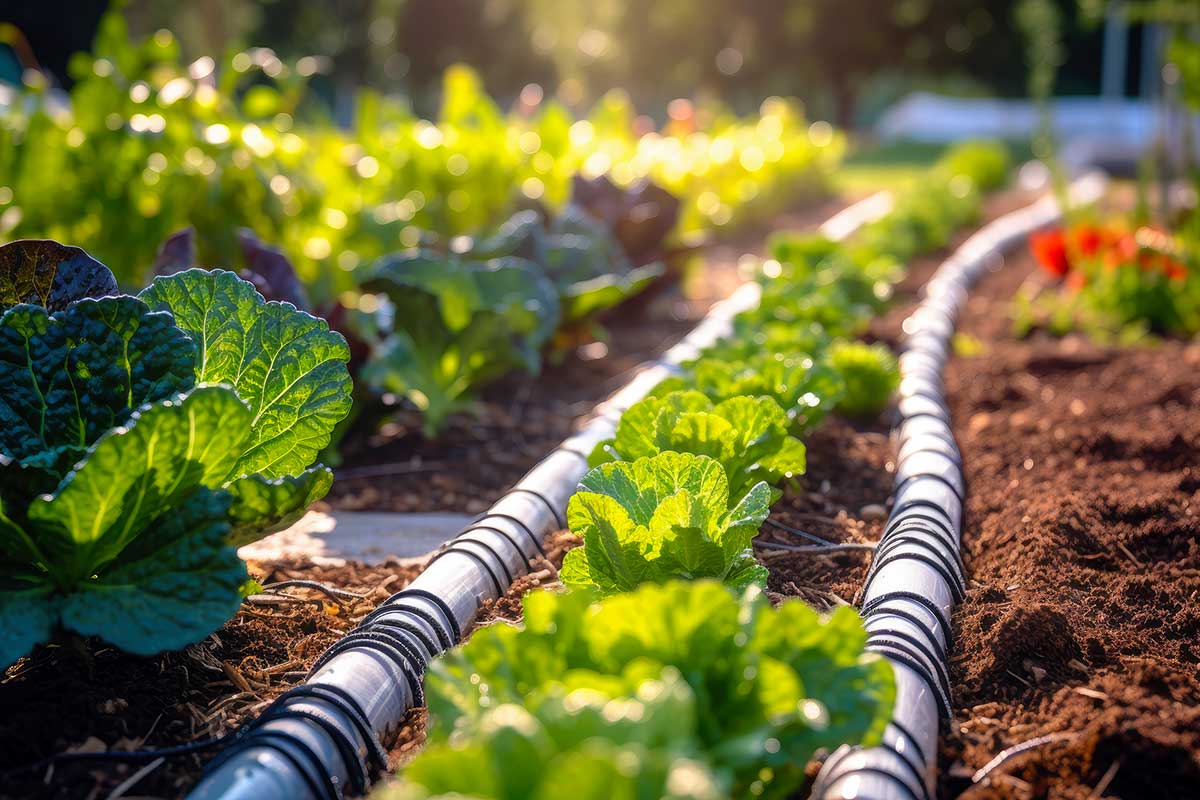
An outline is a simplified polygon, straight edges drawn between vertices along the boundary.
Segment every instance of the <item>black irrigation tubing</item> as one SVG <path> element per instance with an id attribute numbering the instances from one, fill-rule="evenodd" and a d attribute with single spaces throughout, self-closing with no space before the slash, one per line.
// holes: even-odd
<path id="1" fill-rule="evenodd" d="M 1035 230 L 1055 222 L 1061 214 L 1054 199 L 1049 197 L 999 218 L 980 229 L 943 263 L 926 287 L 919 308 L 904 322 L 905 350 L 900 359 L 901 379 L 895 431 L 898 449 L 892 511 L 859 595 L 868 636 L 867 648 L 886 657 L 895 667 L 897 694 L 892 720 L 881 744 L 870 748 L 843 746 L 825 761 L 810 793 L 813 800 L 839 800 L 845 797 L 909 800 L 931 798 L 940 723 L 952 719 L 953 709 L 947 654 L 951 644 L 951 611 L 965 596 L 967 585 L 959 545 L 967 488 L 942 381 L 956 320 L 966 301 L 968 289 L 988 269 L 1001 264 L 1003 253 Z M 1101 194 L 1105 183 L 1103 175 L 1089 175 L 1072 185 L 1074 202 L 1090 202 Z"/>
<path id="2" fill-rule="evenodd" d="M 749 283 L 715 306 L 688 336 L 659 359 L 636 372 L 628 384 L 595 410 L 582 430 L 550 453 L 492 506 L 443 547 L 411 585 L 383 603 L 321 656 L 303 687 L 333 687 L 357 703 L 353 708 L 323 696 L 298 696 L 288 708 L 248 725 L 248 733 L 227 746 L 188 796 L 200 800 L 328 800 L 339 796 L 345 786 L 355 790 L 367 786 L 379 770 L 375 757 L 381 741 L 400 726 L 408 710 L 423 703 L 421 680 L 425 666 L 438 654 L 456 644 L 484 601 L 498 599 L 515 577 L 526 573 L 542 552 L 542 536 L 565 527 L 565 507 L 587 468 L 587 456 L 597 443 L 612 436 L 621 413 L 708 346 L 729 333 L 734 315 L 757 305 L 761 288 Z M 890 209 L 890 198 L 877 194 L 832 218 L 821 231 L 837 240 Z"/>

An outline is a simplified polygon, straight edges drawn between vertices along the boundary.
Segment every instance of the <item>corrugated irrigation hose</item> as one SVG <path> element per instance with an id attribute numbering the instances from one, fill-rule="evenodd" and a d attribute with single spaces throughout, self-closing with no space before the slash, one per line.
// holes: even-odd
<path id="1" fill-rule="evenodd" d="M 361 793 L 375 776 L 386 770 L 386 753 L 379 742 L 397 729 L 409 709 L 422 705 L 422 673 L 435 656 L 457 643 L 483 603 L 501 597 L 516 577 L 528 573 L 533 560 L 541 553 L 543 535 L 565 527 L 564 511 L 587 467 L 587 455 L 597 443 L 612 436 L 621 413 L 707 347 L 730 333 L 733 316 L 758 304 L 760 288 L 750 282 L 716 305 L 689 335 L 598 408 L 593 418 L 577 433 L 549 454 L 488 510 L 442 548 L 413 583 L 388 599 L 320 657 L 305 682 L 281 696 L 257 719 L 243 726 L 214 760 L 189 796 L 193 800 L 332 800 L 347 790 Z M 821 232 L 837 241 L 891 210 L 891 196 L 882 192 L 846 209 L 822 225 Z"/>
<path id="2" fill-rule="evenodd" d="M 1053 196 L 1001 217 L 978 231 L 944 262 L 924 289 L 924 299 L 902 327 L 906 334 L 895 436 L 898 449 L 892 511 L 861 591 L 863 616 L 869 633 L 867 647 L 891 660 L 896 670 L 897 701 L 882 745 L 868 749 L 842 747 L 826 760 L 811 793 L 815 800 L 929 800 L 933 797 L 940 720 L 953 721 L 947 654 L 951 641 L 951 611 L 965 595 L 966 583 L 959 545 L 966 486 L 942 383 L 942 372 L 950 352 L 955 322 L 966 301 L 968 289 L 985 271 L 1001 263 L 1002 255 L 1032 232 L 1055 222 L 1062 214 Z M 1098 199 L 1106 186 L 1104 176 L 1091 173 L 1071 186 L 1071 202 L 1080 205 Z"/>

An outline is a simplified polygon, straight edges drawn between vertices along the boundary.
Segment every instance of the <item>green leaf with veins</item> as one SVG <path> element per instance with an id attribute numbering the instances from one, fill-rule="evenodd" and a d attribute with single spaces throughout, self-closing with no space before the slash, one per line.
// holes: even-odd
<path id="1" fill-rule="evenodd" d="M 156 541 L 155 528 L 200 486 L 220 486 L 245 448 L 252 413 L 230 388 L 198 387 L 183 397 L 146 406 L 136 413 L 127 427 L 113 429 L 96 442 L 86 460 L 66 478 L 56 495 L 38 497 L 28 509 L 28 519 L 46 567 L 56 584 L 72 588 L 130 550 L 139 551 Z"/>
<path id="2" fill-rule="evenodd" d="M 11 585 L 0 585 L 0 670 L 26 654 L 37 644 L 50 638 L 58 616 L 57 601 L 50 586 L 14 581 Z"/>
<path id="3" fill-rule="evenodd" d="M 559 321 L 559 302 L 553 286 L 532 263 L 519 258 L 500 258 L 481 264 L 422 250 L 414 254 L 388 257 L 377 264 L 364 289 L 386 294 L 392 304 L 390 333 L 376 344 L 363 373 L 368 383 L 380 389 L 404 395 L 424 413 L 426 433 L 436 434 L 450 413 L 471 407 L 475 389 L 515 367 L 537 372 L 540 361 L 540 349 L 553 334 Z"/>
<path id="4" fill-rule="evenodd" d="M 568 525 L 585 543 L 567 554 L 560 577 L 570 587 L 594 587 L 604 593 L 630 590 L 645 582 L 660 582 L 672 578 L 715 578 L 728 581 L 734 575 L 736 584 L 765 580 L 766 570 L 753 570 L 750 544 L 768 513 L 771 494 L 768 485 L 759 483 L 730 510 L 728 482 L 720 463 L 705 456 L 667 452 L 653 457 L 602 465 L 588 472 L 568 506 Z"/>
<path id="5" fill-rule="evenodd" d="M 0 636 L 5 666 L 47 636 L 56 623 L 86 635 L 97 635 L 130 652 L 147 654 L 196 641 L 218 627 L 236 611 L 247 572 L 229 541 L 231 492 L 219 488 L 244 449 L 252 413 L 229 387 L 202 386 L 172 399 L 142 406 L 125 424 L 102 435 L 54 493 L 34 499 L 23 521 L 11 519 L 8 506 L 0 508 L 0 545 L 8 558 L 0 585 Z M 29 618 L 24 623 L 11 617 L 23 606 Z"/>
<path id="6" fill-rule="evenodd" d="M 232 496 L 232 504 L 229 510 L 229 519 L 232 526 L 229 537 L 230 543 L 237 547 L 255 541 L 266 535 L 286 528 L 304 515 L 309 505 L 324 496 L 332 485 L 333 473 L 326 467 L 318 465 L 298 475 L 269 479 L 261 475 L 246 476 L 232 481 L 226 488 Z"/>
<path id="7" fill-rule="evenodd" d="M 0 312 L 14 305 L 26 303 L 41 306 L 52 312 L 64 309 L 71 303 L 86 297 L 101 297 L 118 294 L 118 285 L 111 271 L 80 248 L 63 245 L 51 240 L 19 240 L 0 246 Z"/>
<path id="8" fill-rule="evenodd" d="M 615 696 L 591 689 L 572 693 L 557 687 L 527 704 L 506 704 L 484 711 L 470 737 L 452 744 L 434 743 L 407 767 L 402 779 L 382 795 L 389 800 L 408 800 L 416 798 L 502 798 L 506 800 L 552 800 L 566 796 L 588 800 L 636 800 L 643 798 L 658 800 L 713 800 L 729 796 L 726 776 L 716 776 L 698 759 L 699 744 L 695 736 L 696 696 L 677 670 L 668 668 L 642 681 L 630 696 Z"/>
<path id="9" fill-rule="evenodd" d="M 135 408 L 189 389 L 193 385 L 195 347 L 185 333 L 176 328 L 170 315 L 152 311 L 144 302 L 128 296 L 80 300 L 67 309 L 51 314 L 39 306 L 17 304 L 0 317 L 0 384 L 6 388 L 0 399 L 0 451 L 14 461 L 4 471 L 3 484 L 7 493 L 11 487 L 27 500 L 39 492 L 50 491 L 101 434 L 126 422 Z"/>
<path id="10" fill-rule="evenodd" d="M 694 364 L 686 376 L 669 378 L 653 390 L 652 396 L 664 396 L 670 392 L 691 389 L 698 390 L 715 403 L 739 396 L 770 396 L 784 409 L 791 422 L 792 433 L 799 434 L 811 430 L 839 403 L 846 390 L 842 377 L 828 362 L 828 357 L 815 358 L 803 353 L 786 353 L 769 350 L 743 358 L 703 358 Z"/>
<path id="11" fill-rule="evenodd" d="M 94 580 L 84 581 L 61 601 L 61 624 L 81 634 L 98 636 L 126 651 L 143 656 L 183 647 L 203 638 L 233 616 L 241 603 L 240 587 L 247 579 L 246 567 L 228 541 L 229 527 L 226 517 L 230 500 L 228 493 L 200 487 L 181 503 L 158 507 L 161 515 Z"/>
<path id="12" fill-rule="evenodd" d="M 259 473 L 269 478 L 300 474 L 329 442 L 334 426 L 346 416 L 351 406 L 351 380 L 346 366 L 350 350 L 341 334 L 329 330 L 327 323 L 286 303 L 266 302 L 253 286 L 229 271 L 195 269 L 157 278 L 139 296 L 154 308 L 173 312 L 177 326 L 188 333 L 197 344 L 196 379 L 205 383 L 229 383 L 252 409 L 252 433 L 229 477 Z"/>

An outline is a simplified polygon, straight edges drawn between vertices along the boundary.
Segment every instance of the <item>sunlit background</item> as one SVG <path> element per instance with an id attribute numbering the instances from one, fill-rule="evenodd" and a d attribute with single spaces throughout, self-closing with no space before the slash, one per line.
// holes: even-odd
<path id="1" fill-rule="evenodd" d="M 496 97 L 511 102 L 531 83 L 573 105 L 589 103 L 614 86 L 627 90 L 639 107 L 660 111 L 672 97 L 715 95 L 748 112 L 768 95 L 799 96 L 817 116 L 842 124 L 871 122 L 888 103 L 917 88 L 957 94 L 1014 96 L 1026 93 L 1028 73 L 1015 1 L 927 0 L 659 0 L 650 4 L 633 0 L 340 0 L 330 3 L 307 0 L 195 0 L 134 0 L 124 7 L 133 34 L 145 36 L 165 27 L 174 33 L 186 59 L 248 46 L 270 47 L 285 61 L 309 55 L 318 57 L 316 87 L 345 116 L 354 90 L 362 86 L 411 97 L 419 112 L 433 111 L 446 67 L 467 62 L 486 76 L 486 88 Z M 107 3 L 100 0 L 13 3 L 3 17 L 21 27 L 37 60 L 66 84 L 68 56 L 89 48 Z M 1055 4 L 1063 11 L 1063 49 L 1056 90 L 1063 94 L 1095 94 L 1101 91 L 1105 27 L 1083 18 L 1072 0 Z M 1128 32 L 1122 73 L 1102 88 L 1123 95 L 1154 90 L 1142 62 L 1152 63 L 1162 42 L 1159 28 L 1138 26 Z"/>

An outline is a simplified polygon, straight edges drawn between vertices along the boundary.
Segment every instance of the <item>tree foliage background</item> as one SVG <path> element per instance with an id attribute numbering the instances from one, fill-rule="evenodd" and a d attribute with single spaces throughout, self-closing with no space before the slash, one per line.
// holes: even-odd
<path id="1" fill-rule="evenodd" d="M 537 83 L 571 103 L 587 103 L 614 86 L 627 89 L 641 108 L 658 109 L 675 96 L 716 95 L 745 110 L 770 93 L 803 97 L 817 113 L 844 123 L 861 120 L 914 87 L 966 94 L 1023 95 L 1028 82 L 1013 0 L 582 0 L 189 0 L 129 0 L 125 9 L 135 34 L 167 26 L 179 37 L 187 54 L 196 56 L 248 45 L 273 46 L 284 58 L 316 53 L 330 57 L 324 90 L 333 101 L 360 84 L 411 96 L 420 111 L 434 104 L 442 70 L 460 60 L 479 68 L 492 94 L 511 100 L 527 83 Z M 106 0 L 40 0 L 0 11 L 0 19 L 14 22 L 26 32 L 40 60 L 61 77 L 69 53 L 86 48 Z M 1083 19 L 1074 0 L 1055 0 L 1062 10 L 1067 59 L 1058 72 L 1057 92 L 1095 92 L 1099 80 L 1100 30 Z"/>

